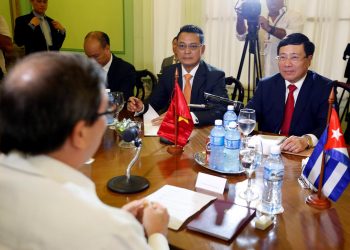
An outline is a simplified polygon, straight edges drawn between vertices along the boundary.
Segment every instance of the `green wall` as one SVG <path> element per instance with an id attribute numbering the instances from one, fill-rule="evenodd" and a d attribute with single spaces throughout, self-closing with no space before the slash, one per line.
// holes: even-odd
<path id="1" fill-rule="evenodd" d="M 106 32 L 110 36 L 111 42 L 111 48 L 114 54 L 133 64 L 134 62 L 134 38 L 133 31 L 134 27 L 133 16 L 133 0 L 116 0 L 94 1 L 89 2 L 82 0 L 49 0 L 47 15 L 59 21 L 67 30 L 67 37 L 62 47 L 63 51 L 83 52 L 83 40 L 87 32 L 94 30 L 101 30 Z M 0 0 L 0 14 L 4 16 L 9 25 L 11 25 L 11 18 L 9 0 Z M 20 0 L 21 15 L 31 12 L 31 5 L 29 0 Z"/>

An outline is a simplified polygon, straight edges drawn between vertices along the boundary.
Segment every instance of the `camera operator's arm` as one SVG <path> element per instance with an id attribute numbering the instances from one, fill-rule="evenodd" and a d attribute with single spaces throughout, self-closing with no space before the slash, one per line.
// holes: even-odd
<path id="1" fill-rule="evenodd" d="M 244 18 L 239 14 L 237 12 L 237 17 L 236 28 L 237 36 L 238 40 L 239 40 L 243 41 L 245 38 L 247 31 L 247 29 Z"/>
<path id="2" fill-rule="evenodd" d="M 265 17 L 261 16 L 259 18 L 259 22 L 262 29 L 263 29 L 268 33 L 280 39 L 283 39 L 286 35 L 287 34 L 285 29 L 276 27 L 270 25 L 268 20 Z"/>

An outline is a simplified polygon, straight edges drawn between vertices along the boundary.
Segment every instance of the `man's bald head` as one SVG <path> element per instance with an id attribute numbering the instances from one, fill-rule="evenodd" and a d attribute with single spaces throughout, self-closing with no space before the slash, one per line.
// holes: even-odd
<path id="1" fill-rule="evenodd" d="M 84 120 L 91 124 L 97 119 L 96 115 L 100 104 L 105 79 L 100 67 L 94 62 L 81 55 L 52 52 L 44 52 L 30 55 L 17 64 L 9 73 L 2 84 L 0 91 L 0 151 L 6 153 L 12 150 L 18 150 L 25 153 L 33 154 L 48 153 L 60 147 L 71 132 L 77 121 Z"/>

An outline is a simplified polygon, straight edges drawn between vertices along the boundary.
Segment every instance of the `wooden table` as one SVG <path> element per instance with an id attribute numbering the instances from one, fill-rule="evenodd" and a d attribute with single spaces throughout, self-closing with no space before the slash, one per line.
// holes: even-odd
<path id="1" fill-rule="evenodd" d="M 304 200 L 310 194 L 309 190 L 302 189 L 298 183 L 297 179 L 300 175 L 301 169 L 301 157 L 288 155 L 284 155 L 285 171 L 283 186 L 283 206 L 285 210 L 283 214 L 277 216 L 276 224 L 264 231 L 258 230 L 250 224 L 235 238 L 228 242 L 185 229 L 187 222 L 177 231 L 169 230 L 168 239 L 172 249 L 350 249 L 350 193 L 347 189 L 337 203 L 333 203 L 331 209 L 320 211 L 306 205 Z M 143 137 L 143 146 L 139 160 L 132 169 L 132 174 L 146 177 L 150 182 L 150 188 L 138 194 L 125 195 L 111 192 L 105 187 L 108 180 L 115 176 L 124 175 L 127 166 L 134 154 L 134 149 L 122 149 L 117 144 L 119 140 L 114 131 L 107 129 L 100 148 L 95 157 L 95 161 L 89 170 L 89 166 L 84 167 L 96 185 L 97 193 L 101 200 L 107 204 L 116 207 L 120 207 L 130 201 L 142 198 L 162 187 L 163 185 L 168 184 L 193 190 L 195 189 L 195 183 L 198 172 L 202 172 L 220 176 L 216 173 L 206 169 L 195 162 L 193 158 L 193 152 L 204 151 L 205 139 L 209 135 L 210 128 L 194 129 L 190 142 L 185 148 L 184 153 L 178 157 L 167 154 L 167 146 L 160 143 L 158 137 Z M 221 195 L 217 198 L 238 202 L 242 202 L 235 193 L 246 186 L 246 176 L 242 175 L 221 175 L 228 178 L 229 188 Z M 262 168 L 258 168 L 254 180 L 256 189 L 261 191 L 262 183 Z"/>

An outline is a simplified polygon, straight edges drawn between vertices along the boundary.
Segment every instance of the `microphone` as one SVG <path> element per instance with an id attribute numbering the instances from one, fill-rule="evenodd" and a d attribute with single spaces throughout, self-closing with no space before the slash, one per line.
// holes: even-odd
<path id="1" fill-rule="evenodd" d="M 138 159 L 141 151 L 142 145 L 142 141 L 139 137 L 139 129 L 136 125 L 125 130 L 122 134 L 122 139 L 127 142 L 132 142 L 133 140 L 135 146 L 137 150 L 136 153 L 126 169 L 126 174 L 124 175 L 115 177 L 108 181 L 107 186 L 111 191 L 121 193 L 136 193 L 144 190 L 148 188 L 150 184 L 148 180 L 145 177 L 132 175 L 130 173 L 132 168 L 134 164 Z"/>
<path id="2" fill-rule="evenodd" d="M 212 101 L 218 103 L 222 105 L 233 105 L 236 113 L 239 113 L 240 109 L 241 109 L 245 106 L 244 105 L 242 102 L 238 101 L 230 100 L 230 99 L 215 95 L 205 92 L 204 93 L 204 98 L 209 101 Z"/>
<path id="3" fill-rule="evenodd" d="M 208 104 L 188 104 L 188 107 L 191 108 L 206 109 L 210 109 L 215 107 L 216 106 L 210 103 L 206 103 Z"/>
<path id="4" fill-rule="evenodd" d="M 131 142 L 137 139 L 139 134 L 139 130 L 137 126 L 132 126 L 134 127 L 131 127 L 125 130 L 122 134 L 122 136 L 121 134 L 123 140 L 127 142 Z"/>

